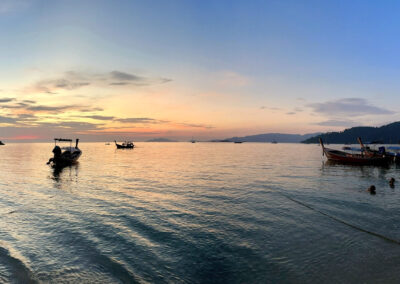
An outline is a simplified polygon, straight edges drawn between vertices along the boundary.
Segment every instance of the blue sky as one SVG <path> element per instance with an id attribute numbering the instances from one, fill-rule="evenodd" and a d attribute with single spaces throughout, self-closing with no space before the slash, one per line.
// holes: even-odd
<path id="1" fill-rule="evenodd" d="M 56 134 L 70 134 L 102 140 L 117 136 L 144 139 L 161 136 L 182 139 L 194 136 L 206 139 L 271 132 L 299 133 L 338 130 L 355 125 L 378 125 L 399 120 L 397 95 L 400 89 L 397 51 L 400 47 L 399 38 L 400 19 L 397 14 L 400 4 L 392 1 L 249 1 L 51 1 L 3 0 L 0 4 L 0 98 L 14 100 L 0 103 L 0 138 L 5 139 L 28 137 L 35 139 L 46 139 Z M 111 80 L 130 78 L 123 82 Z M 116 76 L 123 73 L 132 77 Z M 81 114 L 90 107 L 92 111 Z M 55 109 L 64 110 L 56 114 Z"/>

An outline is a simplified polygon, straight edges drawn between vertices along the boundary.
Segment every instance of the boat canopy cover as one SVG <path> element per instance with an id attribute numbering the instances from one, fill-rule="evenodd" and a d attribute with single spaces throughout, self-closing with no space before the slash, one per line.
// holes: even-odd
<path id="1" fill-rule="evenodd" d="M 58 138 L 54 138 L 55 141 L 59 141 L 72 142 L 72 139 L 68 139 Z"/>
<path id="2" fill-rule="evenodd" d="M 389 146 L 385 148 L 389 149 L 387 150 L 400 150 L 400 146 Z"/>

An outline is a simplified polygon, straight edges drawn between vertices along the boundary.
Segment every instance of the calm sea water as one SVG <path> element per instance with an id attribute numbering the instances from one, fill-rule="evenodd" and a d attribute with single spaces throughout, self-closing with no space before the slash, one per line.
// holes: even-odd
<path id="1" fill-rule="evenodd" d="M 0 148 L 0 282 L 27 283 L 31 282 L 130 283 L 140 282 L 207 283 L 249 283 L 272 282 L 293 283 L 400 282 L 400 245 L 370 233 L 375 233 L 400 242 L 400 170 L 394 166 L 385 168 L 332 165 L 323 162 L 320 148 L 315 145 L 246 143 L 241 144 L 219 143 L 138 143 L 135 150 L 116 150 L 114 145 L 107 146 L 102 143 L 81 143 L 82 154 L 79 164 L 56 172 L 46 165 L 54 144 L 9 144 Z M 390 188 L 388 182 L 391 176 L 399 180 L 398 188 Z M 372 183 L 378 188 L 374 196 L 365 191 Z"/>

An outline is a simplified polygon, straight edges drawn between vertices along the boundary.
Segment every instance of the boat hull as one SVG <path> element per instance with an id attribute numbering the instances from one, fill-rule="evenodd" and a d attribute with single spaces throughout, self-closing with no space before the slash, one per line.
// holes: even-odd
<path id="1" fill-rule="evenodd" d="M 352 154 L 341 151 L 325 148 L 324 149 L 324 153 L 326 156 L 328 160 L 336 162 L 351 164 L 367 165 L 386 164 L 390 162 L 391 161 L 391 157 L 382 155 L 372 156 L 365 155 L 359 154 Z"/>
<path id="2" fill-rule="evenodd" d="M 133 149 L 134 147 L 134 145 L 130 146 L 127 146 L 116 144 L 117 149 Z"/>

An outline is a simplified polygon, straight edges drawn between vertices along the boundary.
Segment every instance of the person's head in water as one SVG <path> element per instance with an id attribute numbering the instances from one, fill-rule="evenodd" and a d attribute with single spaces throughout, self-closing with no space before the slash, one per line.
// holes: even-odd
<path id="1" fill-rule="evenodd" d="M 395 183 L 395 179 L 393 177 L 389 180 L 389 184 L 391 188 L 392 187 L 393 188 Z"/>
<path id="2" fill-rule="evenodd" d="M 376 193 L 376 187 L 373 185 L 371 185 L 368 189 L 368 193 L 369 191 L 371 195 L 377 194 Z"/>

